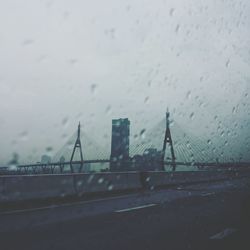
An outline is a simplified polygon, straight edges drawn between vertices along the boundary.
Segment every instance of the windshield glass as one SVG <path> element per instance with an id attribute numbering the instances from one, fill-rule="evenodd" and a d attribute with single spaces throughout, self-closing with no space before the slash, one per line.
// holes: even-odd
<path id="1" fill-rule="evenodd" d="M 222 232 L 234 235 L 243 230 L 241 226 L 247 215 L 250 159 L 250 14 L 250 1 L 182 0 L 109 0 L 105 1 L 30 0 L 22 1 L 0 1 L 0 177 L 0 217 L 4 222 L 0 232 L 7 236 L 14 234 L 13 249 L 20 243 L 24 249 L 37 249 L 33 243 L 28 247 L 27 233 L 34 227 L 34 238 L 38 237 L 41 249 L 53 249 L 53 239 L 45 232 L 53 232 L 57 225 L 67 225 L 70 230 L 61 232 L 60 240 L 55 240 L 55 249 L 62 249 L 61 239 L 68 248 L 81 249 L 88 247 L 83 241 L 89 242 L 90 249 L 114 249 L 115 245 L 139 249 L 145 247 L 160 249 L 165 241 L 161 229 L 173 233 L 171 247 L 184 238 L 180 249 L 195 248 L 192 240 L 196 234 L 204 229 L 205 234 L 199 233 L 203 243 L 217 233 Z M 219 217 L 206 227 L 212 216 L 208 211 L 212 210 L 216 214 L 230 214 L 233 209 L 225 209 L 238 202 L 234 209 L 243 217 L 228 225 L 219 222 Z M 195 219 L 195 201 L 207 217 L 192 231 L 193 224 L 185 218 L 180 218 L 177 210 L 187 206 L 186 216 Z M 81 240 L 76 229 L 81 227 L 84 218 L 90 221 L 85 225 L 99 225 L 103 230 L 100 236 L 97 226 L 88 233 L 87 226 L 82 230 L 88 235 Z M 213 210 L 206 202 L 213 196 L 211 203 L 219 208 Z M 172 214 L 178 222 L 166 225 Z M 46 207 L 51 209 L 45 212 L 33 212 Z M 118 226 L 119 219 L 124 227 L 129 227 L 129 231 Z M 75 234 L 77 245 L 72 245 L 72 238 Z M 235 191 L 232 187 L 241 190 L 238 195 L 233 195 Z M 94 233 L 100 240 L 99 244 L 94 239 Z M 170 203 L 171 197 L 181 197 Z M 22 215 L 12 211 L 26 211 Z M 144 218 L 146 227 L 153 230 L 143 229 Z M 125 231 L 115 233 L 115 228 Z M 119 200 L 110 203 L 110 198 Z M 98 205 L 98 199 L 105 200 Z M 129 224 L 128 219 L 136 219 Z M 66 207 L 72 205 L 72 211 Z M 109 220 L 112 229 L 108 229 Z M 180 236 L 181 232 L 189 236 Z M 28 218 L 25 223 L 24 214 Z"/>

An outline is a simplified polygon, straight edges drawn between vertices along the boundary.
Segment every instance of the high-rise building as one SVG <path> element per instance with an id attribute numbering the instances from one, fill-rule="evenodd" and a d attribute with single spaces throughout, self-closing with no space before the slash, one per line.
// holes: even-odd
<path id="1" fill-rule="evenodd" d="M 126 118 L 124 119 L 113 119 L 112 122 L 112 133 L 111 146 L 110 167 L 110 171 L 123 171 L 128 170 L 129 166 L 129 145 L 130 125 L 130 121 Z"/>

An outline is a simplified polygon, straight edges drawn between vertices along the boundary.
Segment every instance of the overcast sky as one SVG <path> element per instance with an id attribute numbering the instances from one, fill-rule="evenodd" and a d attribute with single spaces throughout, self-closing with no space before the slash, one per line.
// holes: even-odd
<path id="1" fill-rule="evenodd" d="M 250 107 L 249 89 L 250 79 L 250 0 L 126 0 L 90 0 L 52 0 L 48 1 L 38 0 L 0 0 L 0 164 L 9 161 L 13 152 L 18 152 L 22 162 L 40 160 L 40 156 L 46 152 L 46 148 L 52 148 L 52 154 L 57 152 L 77 128 L 77 122 L 81 121 L 83 131 L 102 145 L 110 143 L 111 118 L 128 117 L 131 121 L 131 135 L 139 133 L 143 129 L 151 129 L 165 116 L 166 107 L 169 107 L 174 120 L 183 127 L 200 137 L 209 137 L 216 134 L 219 125 L 231 130 L 249 131 Z M 250 141 L 248 132 L 238 134 Z M 234 128 L 236 120 L 239 126 Z"/>

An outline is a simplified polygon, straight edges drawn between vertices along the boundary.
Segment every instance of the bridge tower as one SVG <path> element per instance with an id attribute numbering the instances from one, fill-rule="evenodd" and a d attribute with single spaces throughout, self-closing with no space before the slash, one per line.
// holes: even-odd
<path id="1" fill-rule="evenodd" d="M 77 148 L 79 148 L 80 153 L 80 157 L 81 159 L 79 163 L 80 163 L 79 170 L 80 173 L 83 167 L 83 157 L 81 144 L 80 135 L 80 122 L 79 122 L 77 134 L 77 138 L 75 143 L 74 146 L 70 161 L 70 166 L 72 174 L 74 172 L 73 165 L 73 161 L 75 153 Z"/>
<path id="2" fill-rule="evenodd" d="M 164 165 L 164 161 L 166 148 L 167 144 L 170 146 L 171 160 L 172 170 L 175 171 L 176 167 L 175 158 L 176 160 L 174 150 L 173 143 L 170 130 L 170 125 L 169 118 L 170 114 L 168 110 L 167 109 L 166 116 L 166 125 L 165 136 L 163 145 L 162 156 L 162 168 L 163 172 L 165 170 Z"/>

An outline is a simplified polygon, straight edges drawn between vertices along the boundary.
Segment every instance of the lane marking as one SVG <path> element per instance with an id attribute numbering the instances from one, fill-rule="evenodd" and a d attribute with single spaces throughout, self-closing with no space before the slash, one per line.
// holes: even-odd
<path id="1" fill-rule="evenodd" d="M 224 239 L 224 238 L 229 236 L 237 231 L 237 229 L 233 228 L 227 228 L 222 231 L 210 237 L 211 240 L 219 240 Z"/>
<path id="2" fill-rule="evenodd" d="M 0 217 L 2 215 L 8 215 L 22 213 L 29 212 L 33 212 L 42 210 L 46 210 L 56 208 L 64 207 L 68 207 L 77 205 L 88 204 L 96 202 L 108 201 L 113 200 L 127 198 L 135 196 L 136 197 L 139 195 L 137 194 L 129 194 L 131 195 L 126 195 L 118 196 L 114 197 L 97 199 L 93 200 L 76 202 L 71 203 L 67 203 L 58 205 L 53 205 L 41 207 L 35 208 L 30 208 L 18 210 L 14 210 L 3 212 L 0 213 Z"/>
<path id="3" fill-rule="evenodd" d="M 203 197 L 208 196 L 214 195 L 215 193 L 216 192 L 212 192 L 208 193 L 203 193 L 202 195 Z"/>
<path id="4" fill-rule="evenodd" d="M 129 208 L 118 210 L 114 211 L 118 213 L 131 211 L 141 209 L 150 207 L 158 205 L 156 204 L 148 204 L 146 205 L 140 206 Z"/>

